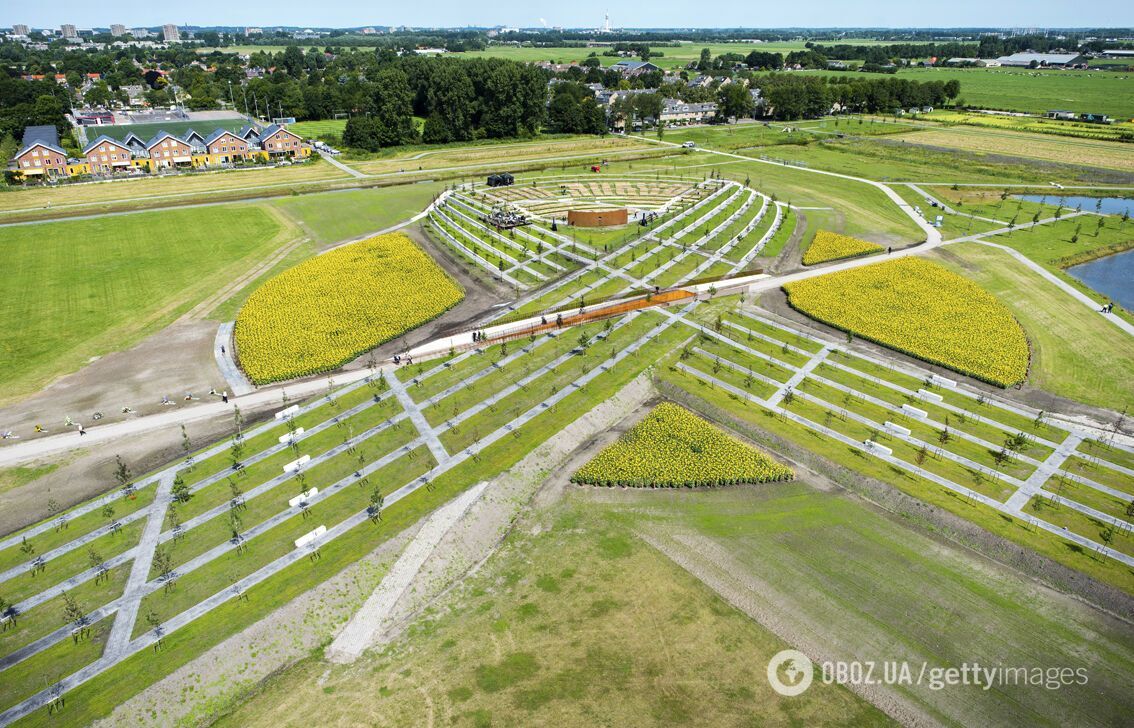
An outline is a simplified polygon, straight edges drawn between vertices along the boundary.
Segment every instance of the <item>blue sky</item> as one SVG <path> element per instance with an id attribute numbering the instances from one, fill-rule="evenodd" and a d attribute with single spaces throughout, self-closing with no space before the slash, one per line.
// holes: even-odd
<path id="1" fill-rule="evenodd" d="M 1091 2 L 1068 2 L 1064 0 L 951 0 L 947 2 L 912 2 L 908 0 L 876 0 L 852 2 L 845 0 L 811 0 L 807 2 L 721 2 L 704 5 L 686 0 L 622 0 L 489 0 L 483 3 L 466 0 L 430 0 L 408 3 L 353 0 L 322 3 L 309 0 L 242 0 L 195 0 L 189 3 L 142 0 L 63 0 L 51 3 L 4 3 L 0 13 L 0 27 L 20 22 L 39 27 L 55 27 L 64 22 L 83 27 L 106 27 L 115 22 L 130 26 L 170 23 L 197 25 L 301 25 L 343 27 L 366 25 L 460 26 L 468 24 L 538 26 L 542 21 L 552 26 L 598 27 L 608 8 L 614 27 L 1003 27 L 1019 28 L 1046 27 L 1134 26 L 1134 5 L 1127 0 L 1095 0 Z"/>

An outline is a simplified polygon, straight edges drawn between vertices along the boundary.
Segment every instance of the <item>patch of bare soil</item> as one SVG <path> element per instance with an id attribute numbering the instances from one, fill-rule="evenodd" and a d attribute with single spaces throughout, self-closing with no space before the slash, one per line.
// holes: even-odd
<path id="1" fill-rule="evenodd" d="M 115 456 L 120 455 L 135 477 L 156 470 L 183 455 L 181 429 L 176 425 L 149 430 L 144 437 L 120 438 L 112 444 L 101 443 L 95 448 L 84 448 L 79 436 L 75 435 L 75 450 L 55 455 L 47 460 L 24 463 L 29 466 L 60 463 L 57 469 L 31 482 L 0 494 L 0 537 L 49 517 L 48 502 L 53 499 L 64 509 L 116 488 Z M 225 414 L 187 422 L 186 429 L 195 447 L 232 434 L 232 416 Z M 250 425 L 262 420 L 279 407 L 274 403 L 268 403 L 257 409 L 242 408 L 246 423 Z"/>
<path id="2" fill-rule="evenodd" d="M 211 712 L 279 670 L 311 654 L 313 650 L 329 641 L 380 582 L 401 551 L 418 530 L 416 525 L 408 528 L 341 572 L 204 653 L 120 705 L 106 718 L 93 724 L 99 728 L 116 728 L 120 726 L 163 726 L 208 724 L 214 717 Z"/>

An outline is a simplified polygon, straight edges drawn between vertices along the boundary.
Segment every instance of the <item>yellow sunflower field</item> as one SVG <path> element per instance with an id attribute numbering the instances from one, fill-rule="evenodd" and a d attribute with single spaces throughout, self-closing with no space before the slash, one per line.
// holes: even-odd
<path id="1" fill-rule="evenodd" d="M 977 284 L 934 263 L 917 258 L 908 257 L 802 280 L 783 286 L 791 306 L 814 319 L 923 360 L 1002 387 L 1014 386 L 1026 379 L 1029 363 L 1029 345 L 1024 331 L 1007 307 Z"/>
<path id="2" fill-rule="evenodd" d="M 306 261 L 267 281 L 248 298 L 235 322 L 234 338 L 238 361 L 251 380 L 259 384 L 330 371 L 370 349 L 432 319 L 460 302 L 464 295 L 462 288 L 406 235 L 394 232 L 347 245 Z"/>
<path id="3" fill-rule="evenodd" d="M 786 480 L 793 477 L 793 472 L 766 455 L 676 404 L 662 402 L 643 420 L 574 474 L 572 481 L 580 484 L 641 487 L 698 487 Z"/>
<path id="4" fill-rule="evenodd" d="M 803 254 L 802 261 L 804 265 L 813 265 L 825 262 L 868 255 L 882 251 L 883 247 L 877 244 L 852 237 L 824 230 L 819 230 L 811 243 Z"/>

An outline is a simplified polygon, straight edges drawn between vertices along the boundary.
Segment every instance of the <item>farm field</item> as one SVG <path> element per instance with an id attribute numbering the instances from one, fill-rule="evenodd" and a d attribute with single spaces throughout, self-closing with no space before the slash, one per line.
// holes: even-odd
<path id="1" fill-rule="evenodd" d="M 1134 181 L 1134 176 L 1119 170 L 1108 170 L 1082 166 L 1070 150 L 1061 162 L 1022 157 L 993 157 L 960 149 L 927 147 L 913 144 L 918 134 L 931 133 L 921 131 L 862 139 L 824 140 L 804 145 L 783 145 L 766 149 L 751 149 L 744 154 L 794 164 L 877 180 L 900 182 L 979 183 L 992 185 L 1004 183 L 1047 185 L 1055 178 L 1069 184 L 1129 184 Z M 1065 140 L 1073 145 L 1077 140 Z"/>
<path id="2" fill-rule="evenodd" d="M 773 721 L 802 720 L 814 726 L 834 722 L 889 726 L 887 717 L 842 687 L 821 685 L 798 699 L 780 697 L 769 688 L 763 672 L 768 659 L 787 644 L 720 598 L 713 591 L 634 535 L 616 508 L 587 503 L 587 498 L 571 494 L 571 505 L 529 519 L 543 527 L 533 536 L 527 528 L 514 530 L 478 575 L 380 654 L 370 653 L 354 666 L 328 668 L 320 659 L 309 659 L 273 678 L 255 698 L 234 700 L 219 726 L 270 726 L 299 716 L 320 714 L 328 720 L 390 721 L 407 725 L 428 710 L 445 722 L 488 725 L 587 724 L 599 713 L 618 724 L 671 725 L 692 722 L 719 725 L 743 723 L 758 703 L 762 716 Z M 626 573 L 635 573 L 634 589 L 627 589 Z"/>
<path id="3" fill-rule="evenodd" d="M 5 230 L 8 273 L 0 279 L 0 318 L 5 366 L 0 374 L 6 399 L 35 390 L 55 377 L 78 368 L 92 357 L 124 348 L 158 330 L 292 238 L 293 233 L 266 211 L 252 206 L 224 206 L 12 227 Z"/>
<path id="4" fill-rule="evenodd" d="M 839 260 L 882 252 L 883 246 L 825 230 L 818 230 L 804 251 L 803 260 L 803 265 L 814 265 L 830 261 Z"/>
<path id="5" fill-rule="evenodd" d="M 1030 157 L 1047 161 L 1061 163 L 1072 161 L 1078 165 L 1115 169 L 1134 173 L 1134 147 L 1127 143 L 1077 139 L 1015 131 L 1002 131 L 965 127 L 912 132 L 901 137 L 907 143 L 954 148 L 984 154 Z"/>
<path id="6" fill-rule="evenodd" d="M 242 368 L 256 384 L 260 384 L 327 372 L 435 317 L 458 303 L 465 296 L 459 285 L 403 233 L 390 233 L 341 247 L 307 261 L 264 283 L 249 297 L 235 320 L 234 345 Z"/>
<path id="7" fill-rule="evenodd" d="M 1057 120 L 1038 116 L 1021 117 L 967 112 L 954 110 L 937 110 L 922 117 L 947 124 L 959 124 L 1001 130 L 1008 130 L 1039 133 L 1059 136 L 1076 137 L 1091 140 L 1108 140 L 1129 142 L 1134 135 L 1134 122 L 1120 120 L 1110 125 L 1103 125 L 1085 122 Z"/>
<path id="8" fill-rule="evenodd" d="M 682 43 L 678 46 L 651 46 L 652 50 L 664 55 L 651 57 L 650 61 L 665 69 L 680 69 L 690 62 L 699 60 L 702 48 L 708 48 L 714 57 L 727 53 L 746 55 L 753 50 L 785 53 L 804 50 L 806 41 L 801 39 L 797 41 L 774 41 L 758 43 L 730 43 L 696 42 Z M 602 55 L 603 48 L 572 47 L 542 47 L 494 45 L 483 51 L 473 51 L 454 54 L 458 57 L 496 57 L 528 62 L 547 61 L 562 63 L 581 61 L 593 52 L 598 56 L 603 66 L 610 66 L 621 58 Z M 847 39 L 839 41 L 856 45 L 879 45 L 885 42 L 868 39 Z"/>
<path id="9" fill-rule="evenodd" d="M 1115 410 L 1134 406 L 1134 361 L 1130 343 L 1115 335 L 1113 326 L 1068 296 L 1050 289 L 1039 275 L 1028 269 L 1003 251 L 971 243 L 949 246 L 934 253 L 933 257 L 957 272 L 975 281 L 1009 307 L 1026 331 L 1032 355 L 1028 381 L 1030 386 L 1077 401 Z"/>
<path id="10" fill-rule="evenodd" d="M 918 68 L 900 69 L 895 77 L 916 81 L 937 81 L 960 80 L 963 103 L 969 107 L 1028 112 L 1042 114 L 1051 109 L 1072 108 L 1107 114 L 1117 118 L 1134 118 L 1134 74 L 1091 71 L 1034 71 L 1027 69 L 1010 69 L 1001 67 L 984 69 L 942 68 Z M 878 74 L 851 71 L 834 74 L 827 71 L 800 71 L 800 73 L 845 77 L 849 75 L 874 77 Z"/>
<path id="11" fill-rule="evenodd" d="M 1016 319 L 994 298 L 966 280 L 934 264 L 915 258 L 905 258 L 784 285 L 791 307 L 815 319 L 914 356 L 1003 387 L 1019 384 L 1027 374 L 1029 354 L 1026 338 Z"/>
<path id="12" fill-rule="evenodd" d="M 790 479 L 793 475 L 790 469 L 777 463 L 769 456 L 729 435 L 680 406 L 663 402 L 617 442 L 604 449 L 572 476 L 572 482 L 593 485 L 645 487 L 696 487 L 765 482 Z"/>

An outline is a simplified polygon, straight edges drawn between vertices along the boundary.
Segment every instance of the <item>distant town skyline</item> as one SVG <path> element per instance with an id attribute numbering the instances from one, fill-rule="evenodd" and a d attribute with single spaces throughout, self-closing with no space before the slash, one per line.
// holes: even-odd
<path id="1" fill-rule="evenodd" d="M 63 23 L 86 29 L 121 24 L 130 27 L 153 27 L 168 24 L 203 26 L 275 26 L 346 27 L 404 25 L 422 27 L 496 26 L 598 28 L 609 11 L 612 27 L 655 28 L 787 28 L 1010 27 L 1124 27 L 1134 25 L 1134 14 L 1125 0 L 1101 0 L 1092 3 L 1032 2 L 1017 0 L 990 3 L 979 0 L 955 0 L 946 7 L 893 0 L 880 0 L 867 4 L 815 0 L 806 4 L 726 4 L 702 6 L 686 3 L 629 2 L 611 3 L 607 0 L 579 0 L 573 3 L 503 0 L 487 6 L 456 0 L 436 0 L 430 3 L 382 6 L 353 1 L 322 5 L 289 1 L 232 3 L 206 0 L 188 5 L 164 5 L 132 0 L 111 0 L 102 4 L 81 3 L 9 6 L 0 14 L 0 25 L 24 24 L 39 28 L 59 28 Z"/>

